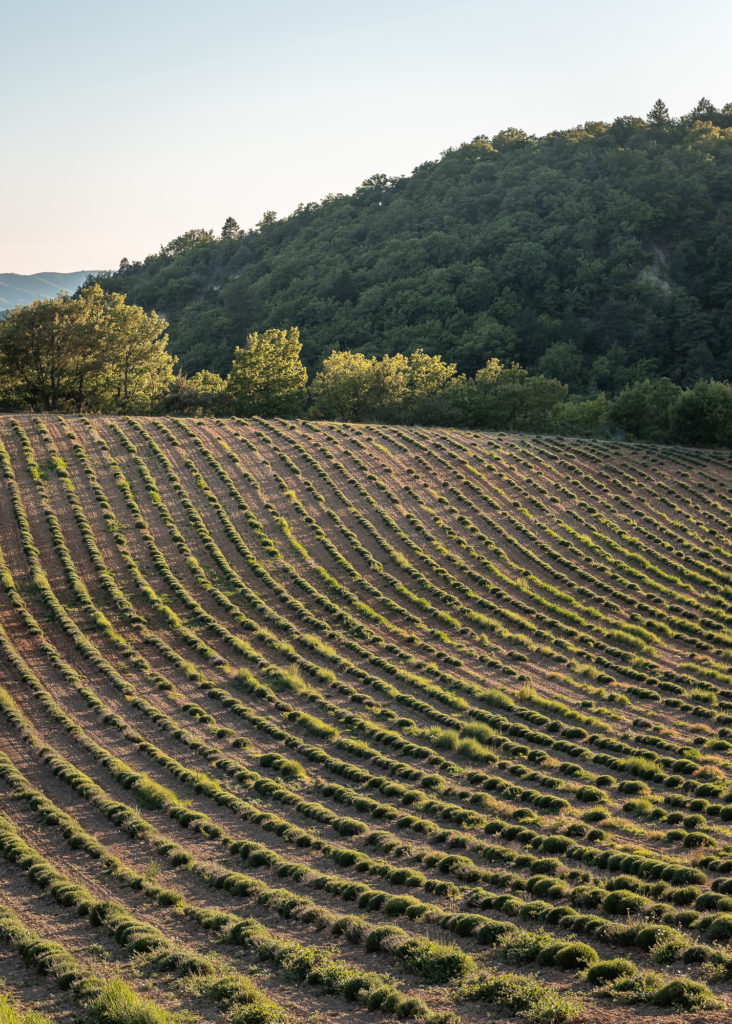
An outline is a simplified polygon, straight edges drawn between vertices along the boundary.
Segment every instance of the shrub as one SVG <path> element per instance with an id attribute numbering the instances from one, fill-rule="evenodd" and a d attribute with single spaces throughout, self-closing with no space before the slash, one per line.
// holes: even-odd
<path id="1" fill-rule="evenodd" d="M 387 944 L 397 942 L 404 939 L 406 934 L 404 930 L 395 926 L 383 925 L 371 931 L 366 940 L 365 948 L 367 952 L 374 952 L 380 950 Z"/>
<path id="2" fill-rule="evenodd" d="M 706 875 L 698 868 L 692 867 L 668 866 L 663 869 L 660 875 L 661 880 L 669 882 L 675 885 L 697 884 L 704 885 L 707 881 Z"/>
<path id="3" fill-rule="evenodd" d="M 590 885 L 580 885 L 575 887 L 571 895 L 571 901 L 575 906 L 583 908 L 593 908 L 599 906 L 606 895 L 606 890 L 598 886 Z"/>
<path id="4" fill-rule="evenodd" d="M 612 891 L 619 890 L 627 890 L 631 892 L 639 892 L 642 884 L 639 879 L 631 875 L 622 874 L 614 877 L 607 882 L 607 888 Z"/>
<path id="5" fill-rule="evenodd" d="M 621 977 L 628 976 L 636 972 L 637 969 L 633 963 L 626 959 L 620 958 L 613 958 L 615 959 L 602 960 L 591 965 L 588 969 L 586 975 L 587 981 L 592 985 L 601 985 Z"/>
<path id="6" fill-rule="evenodd" d="M 500 941 L 501 952 L 506 959 L 519 963 L 526 963 L 537 959 L 541 951 L 554 944 L 553 936 L 545 932 L 516 931 L 503 937 Z"/>
<path id="7" fill-rule="evenodd" d="M 519 916 L 525 920 L 541 920 L 545 919 L 547 913 L 553 909 L 551 904 L 543 900 L 535 900 L 526 903 L 522 906 L 519 912 Z"/>
<path id="8" fill-rule="evenodd" d="M 651 946 L 649 953 L 654 962 L 661 964 L 669 964 L 680 958 L 690 944 L 688 937 L 680 933 L 672 936 L 661 937 Z"/>
<path id="9" fill-rule="evenodd" d="M 262 767 L 269 767 L 279 776 L 286 779 L 304 779 L 306 776 L 305 770 L 299 762 L 286 758 L 276 753 L 268 753 L 263 755 L 259 758 L 259 762 Z"/>
<path id="10" fill-rule="evenodd" d="M 534 976 L 528 975 L 480 973 L 466 981 L 457 993 L 459 998 L 487 1001 L 501 1007 L 511 1019 L 521 1018 L 546 1024 L 555 1024 L 576 1018 L 583 1008 L 581 1000 L 570 994 L 563 993 L 553 986 L 547 985 Z"/>
<path id="11" fill-rule="evenodd" d="M 586 803 L 597 803 L 607 798 L 605 793 L 596 786 L 581 786 L 576 795 L 579 800 Z"/>
<path id="12" fill-rule="evenodd" d="M 700 832 L 689 832 L 684 836 L 683 845 L 688 848 L 696 848 L 704 846 L 715 847 L 718 845 L 717 840 L 711 836 Z"/>
<path id="13" fill-rule="evenodd" d="M 707 937 L 713 940 L 726 941 L 732 938 L 732 914 L 726 913 L 720 913 L 713 916 L 709 921 L 707 928 Z"/>
<path id="14" fill-rule="evenodd" d="M 670 897 L 672 902 L 679 906 L 687 906 L 696 903 L 702 893 L 701 889 L 695 886 L 685 886 L 671 892 Z"/>
<path id="15" fill-rule="evenodd" d="M 161 1006 L 140 996 L 126 985 L 121 979 L 114 978 L 104 984 L 100 991 L 86 1006 L 84 1019 L 91 1024 L 174 1024 L 175 1017 Z M 284 1020 L 281 1013 L 278 1020 Z M 272 1016 L 269 1020 L 276 1019 Z"/>
<path id="16" fill-rule="evenodd" d="M 558 925 L 561 927 L 570 927 L 574 919 L 579 916 L 577 911 L 573 908 L 565 905 L 561 905 L 553 908 L 546 916 L 545 921 L 547 924 Z"/>
<path id="17" fill-rule="evenodd" d="M 715 998 L 709 988 L 704 983 L 688 979 L 675 979 L 659 989 L 653 997 L 652 1002 L 659 1006 L 671 1006 L 691 1011 L 695 1010 L 719 1008 L 724 1005 L 721 1001 Z"/>
<path id="18" fill-rule="evenodd" d="M 563 853 L 573 845 L 569 838 L 561 836 L 550 836 L 545 836 L 541 843 L 541 849 L 548 853 Z"/>
<path id="19" fill-rule="evenodd" d="M 421 939 L 414 939 L 406 942 L 398 948 L 397 953 L 404 963 L 407 969 L 423 976 L 430 984 L 442 984 L 450 979 L 463 977 L 475 969 L 475 960 L 457 946 Z"/>
<path id="20" fill-rule="evenodd" d="M 609 893 L 602 902 L 602 908 L 605 912 L 613 914 L 636 914 L 641 913 L 648 909 L 651 903 L 647 898 L 638 893 L 620 889 Z"/>
<path id="21" fill-rule="evenodd" d="M 570 884 L 561 880 L 558 880 L 551 885 L 545 894 L 552 900 L 557 901 L 557 900 L 569 897 L 572 891 Z"/>
<path id="22" fill-rule="evenodd" d="M 674 929 L 664 925 L 647 925 L 638 931 L 635 938 L 635 944 L 642 949 L 649 950 L 660 941 L 668 941 L 677 937 L 680 934 Z"/>
<path id="23" fill-rule="evenodd" d="M 533 863 L 530 870 L 532 875 L 538 875 L 543 874 L 549 876 L 555 875 L 562 867 L 562 863 L 557 857 L 551 857 L 547 858 L 538 858 Z"/>
<path id="24" fill-rule="evenodd" d="M 657 992 L 662 988 L 664 981 L 663 977 L 654 971 L 644 970 L 622 975 L 607 984 L 604 990 L 607 994 L 618 998 L 623 1002 L 646 1002 L 651 1001 Z"/>
<path id="25" fill-rule="evenodd" d="M 541 949 L 537 957 L 537 963 L 541 965 L 553 965 L 555 954 L 566 944 L 560 941 L 557 941 Z"/>
<path id="26" fill-rule="evenodd" d="M 574 942 L 561 946 L 554 956 L 554 965 L 563 970 L 574 970 L 591 966 L 599 961 L 599 954 L 591 946 L 581 942 Z"/>
<path id="27" fill-rule="evenodd" d="M 622 780 L 618 787 L 621 792 L 629 794 L 644 795 L 650 794 L 650 789 L 647 784 L 639 780 Z"/>
<path id="28" fill-rule="evenodd" d="M 23 1012 L 16 1010 L 8 1000 L 7 996 L 0 996 L 0 1024 L 52 1024 L 50 1019 L 44 1015 L 33 1011 Z"/>

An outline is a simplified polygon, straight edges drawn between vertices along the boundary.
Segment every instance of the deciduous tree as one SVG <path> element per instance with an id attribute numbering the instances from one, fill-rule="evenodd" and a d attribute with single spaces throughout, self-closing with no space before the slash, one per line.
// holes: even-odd
<path id="1" fill-rule="evenodd" d="M 64 295 L 13 310 L 0 324 L 0 392 L 6 405 L 51 411 L 62 410 L 118 412 L 145 411 L 156 396 L 164 391 L 172 375 L 173 359 L 167 350 L 167 323 L 154 313 L 148 314 L 140 307 L 125 304 L 125 296 L 118 293 L 105 294 L 98 284 L 86 288 L 73 298 Z"/>
<path id="2" fill-rule="evenodd" d="M 306 396 L 307 372 L 300 359 L 301 345 L 298 327 L 292 327 L 288 330 L 269 329 L 261 334 L 257 333 L 249 334 L 245 348 L 237 347 L 226 389 L 236 413 L 246 416 L 253 415 L 271 416 L 286 415 L 294 416 L 303 410 Z"/>

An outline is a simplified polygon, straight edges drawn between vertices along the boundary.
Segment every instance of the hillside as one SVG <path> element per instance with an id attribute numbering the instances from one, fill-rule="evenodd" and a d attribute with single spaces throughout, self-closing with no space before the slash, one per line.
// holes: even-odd
<path id="1" fill-rule="evenodd" d="M 0 624 L 0 971 L 7 994 L 66 1023 L 86 1000 L 85 1021 L 133 1020 L 105 1014 L 110 1005 L 138 1007 L 134 1019 L 169 1024 L 182 1008 L 210 1021 L 270 1022 L 505 1021 L 518 1019 L 617 1024 L 630 1018 L 678 1022 L 673 1006 L 704 1007 L 704 1022 L 728 1022 L 732 1003 L 732 658 L 731 464 L 729 453 L 465 432 L 281 421 L 18 416 L 0 418 L 1 611 Z"/>
<path id="2" fill-rule="evenodd" d="M 0 274 L 0 313 L 20 305 L 28 305 L 37 299 L 53 298 L 61 291 L 72 293 L 82 285 L 93 271 L 80 271 L 69 273 L 60 273 L 50 272 L 28 275 L 23 275 L 10 273 Z"/>
<path id="3" fill-rule="evenodd" d="M 237 236 L 230 222 L 222 239 L 206 231 L 190 231 L 145 260 L 103 279 L 106 286 L 170 320 L 171 347 L 187 374 L 203 368 L 227 374 L 234 350 L 253 331 L 300 326 L 305 361 L 312 371 L 331 350 L 345 348 L 378 355 L 424 348 L 471 374 L 493 356 L 560 379 L 577 393 L 616 392 L 632 380 L 665 375 L 685 387 L 699 379 L 732 377 L 732 242 L 732 107 L 719 112 L 707 105 L 677 122 L 655 123 L 626 116 L 535 138 L 513 128 L 448 150 L 440 160 L 424 163 L 403 179 L 374 174 L 350 195 L 329 196 L 279 220 L 267 214 L 257 229 Z"/>

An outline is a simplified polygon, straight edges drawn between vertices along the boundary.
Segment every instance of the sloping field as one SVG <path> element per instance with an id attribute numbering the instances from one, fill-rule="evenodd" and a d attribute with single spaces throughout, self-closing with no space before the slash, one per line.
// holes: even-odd
<path id="1" fill-rule="evenodd" d="M 21 1012 L 35 1005 L 53 1019 L 161 1024 L 177 1019 L 263 1024 L 297 1022 L 580 1020 L 593 1024 L 679 1020 L 675 1006 L 705 1022 L 732 1021 L 732 465 L 728 454 L 644 446 L 328 423 L 18 416 L 0 419 L 0 902 L 0 977 Z"/>

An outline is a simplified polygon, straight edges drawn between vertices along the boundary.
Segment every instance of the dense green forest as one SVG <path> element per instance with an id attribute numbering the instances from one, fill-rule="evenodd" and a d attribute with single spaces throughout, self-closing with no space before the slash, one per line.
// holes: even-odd
<path id="1" fill-rule="evenodd" d="M 219 235 L 196 228 L 169 242 L 158 254 L 95 279 L 79 292 L 8 311 L 0 323 L 0 408 L 9 410 L 281 416 L 634 438 L 660 442 L 732 446 L 732 104 L 719 111 L 703 100 L 688 116 L 673 122 L 660 100 L 646 118 L 621 118 L 535 139 L 513 129 L 461 146 L 399 180 L 375 174 L 350 196 L 330 196 L 279 221 L 271 210 L 247 233 L 230 216 Z"/>
<path id="2" fill-rule="evenodd" d="M 162 314 L 170 323 L 170 349 L 187 375 L 203 369 L 228 374 L 235 348 L 252 332 L 298 324 L 302 336 L 302 358 L 312 376 L 333 349 L 379 356 L 422 349 L 457 364 L 458 371 L 472 375 L 490 359 L 519 363 L 531 373 L 558 378 L 573 394 L 614 396 L 632 382 L 664 377 L 686 388 L 705 378 L 732 378 L 732 103 L 719 110 L 704 99 L 688 115 L 672 121 L 660 100 L 646 118 L 624 117 L 534 137 L 514 128 L 458 146 L 401 179 L 375 173 L 350 195 L 330 195 L 280 219 L 268 211 L 254 230 L 242 231 L 231 217 L 219 236 L 207 230 L 190 230 L 138 264 L 123 260 L 119 271 L 97 279 L 105 289 L 126 293 L 128 301 Z"/>

